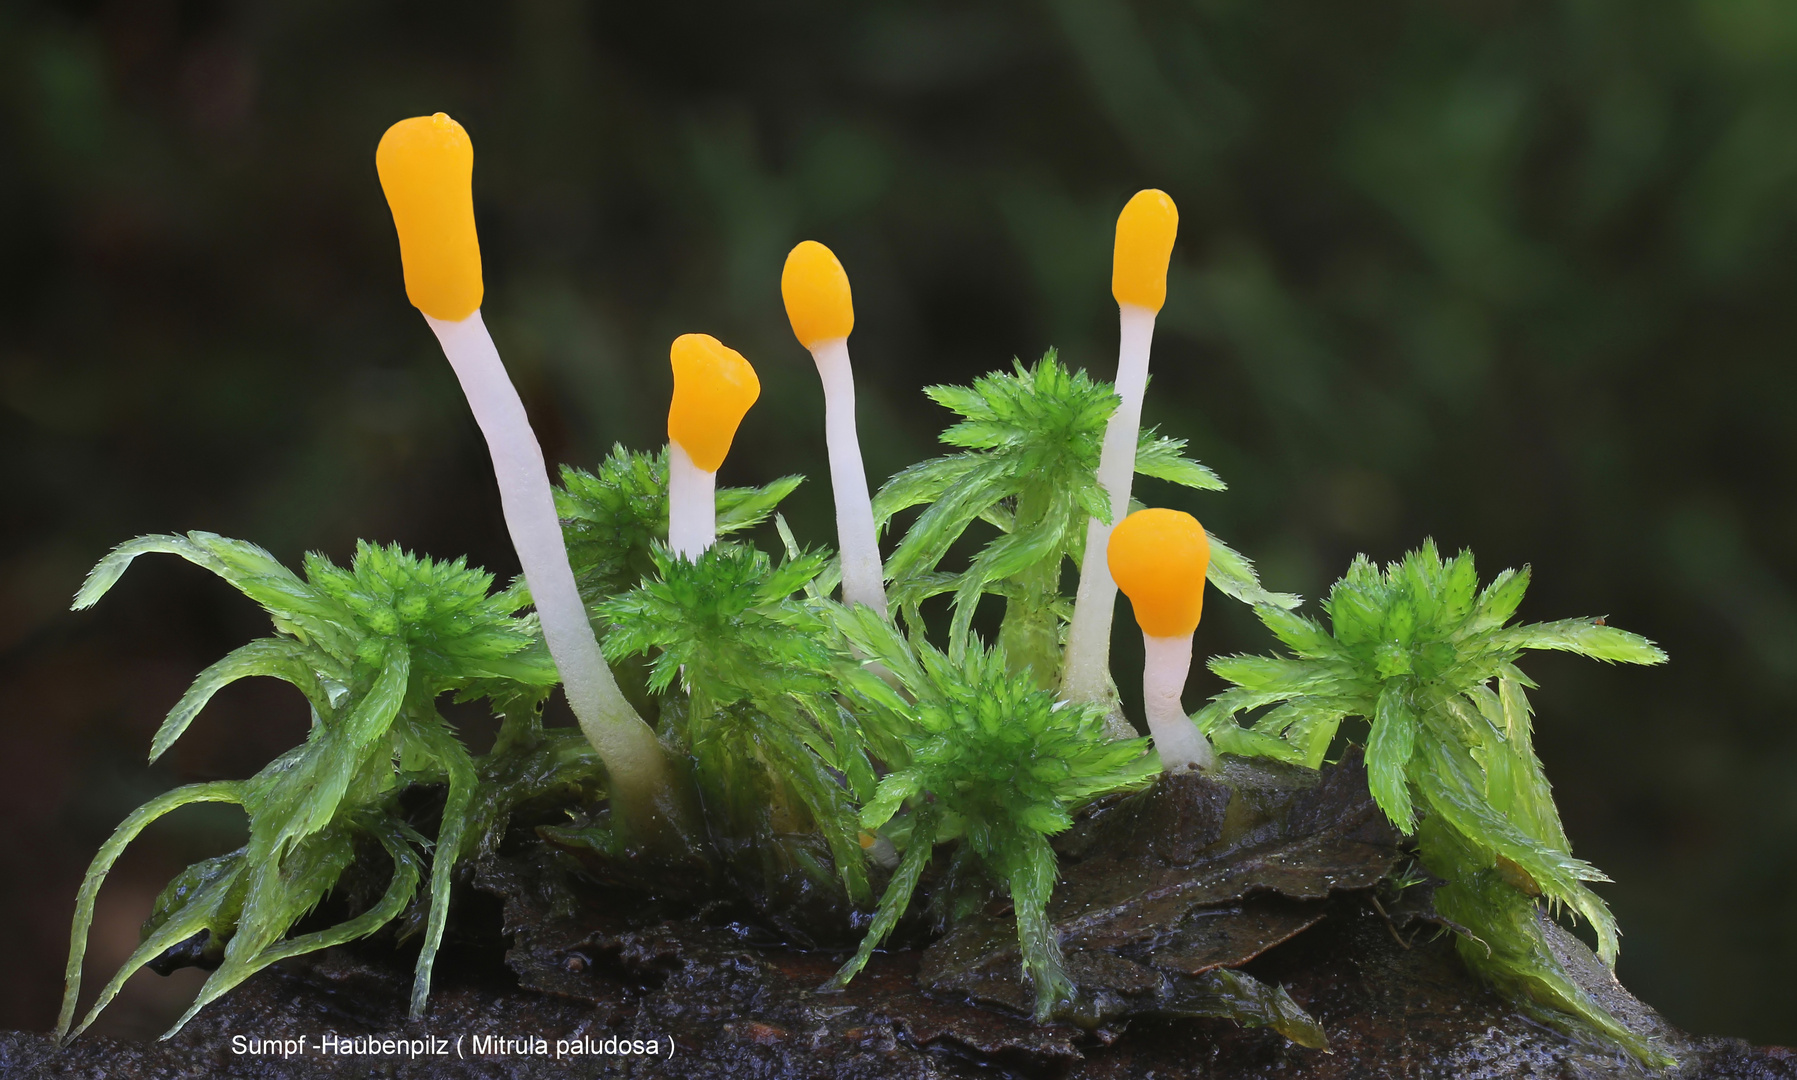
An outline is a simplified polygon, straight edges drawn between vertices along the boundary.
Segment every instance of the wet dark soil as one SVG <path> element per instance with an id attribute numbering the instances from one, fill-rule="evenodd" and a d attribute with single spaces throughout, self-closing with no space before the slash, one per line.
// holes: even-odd
<path id="1" fill-rule="evenodd" d="M 1028 1007 L 1004 905 L 994 902 L 933 943 L 925 936 L 877 956 L 845 992 L 820 992 L 844 954 L 791 949 L 729 898 L 677 908 L 584 881 L 568 855 L 539 844 L 480 862 L 440 963 L 426 1019 L 406 1020 L 412 956 L 378 940 L 281 963 L 246 982 L 165 1043 L 134 1044 L 87 1037 L 60 1051 L 41 1033 L 0 1034 L 0 1077 L 563 1077 L 1110 1078 L 1570 1078 L 1648 1076 L 1629 1058 L 1541 1023 L 1471 978 L 1428 911 L 1426 883 L 1399 891 L 1382 882 L 1404 853 L 1368 800 L 1354 761 L 1322 775 L 1262 769 L 1225 776 L 1227 791 L 1200 777 L 1167 778 L 1154 791 L 1105 806 L 1060 841 L 1064 876 L 1050 910 L 1083 997 L 1061 1022 L 1037 1025 L 1015 1010 Z M 1562 934 L 1561 957 L 1624 1023 L 1664 1045 L 1681 1063 L 1669 1078 L 1797 1078 L 1797 1052 L 1683 1035 L 1627 993 L 1573 936 Z M 367 1036 L 400 1041 L 370 1047 Z"/>
<path id="2" fill-rule="evenodd" d="M 825 996 L 813 990 L 833 970 L 833 958 L 756 948 L 737 929 L 689 919 L 590 941 L 559 953 L 548 939 L 537 940 L 529 980 L 508 978 L 502 969 L 446 970 L 423 1023 L 405 1021 L 410 969 L 396 954 L 334 950 L 316 959 L 283 963 L 249 981 L 166 1043 L 134 1044 L 87 1037 L 58 1052 L 41 1033 L 0 1035 L 0 1074 L 9 1077 L 152 1078 L 344 1076 L 526 1078 L 574 1076 L 928 1078 L 942 1077 L 1197 1078 L 1572 1078 L 1641 1076 L 1629 1063 L 1530 1020 L 1468 977 L 1448 940 L 1422 937 L 1406 949 L 1362 895 L 1332 900 L 1320 924 L 1249 965 L 1258 980 L 1283 986 L 1328 1032 L 1331 1052 L 1304 1049 L 1271 1030 L 1211 1019 L 1135 1020 L 1126 1031 L 1102 1036 L 930 998 L 917 989 L 918 954 L 881 955 L 845 993 Z M 1734 1041 L 1678 1039 L 1682 1078 L 1797 1078 L 1797 1051 L 1752 1048 Z M 321 1054 L 325 1034 L 445 1039 L 445 1054 Z M 558 1040 L 658 1039 L 656 1056 L 555 1055 Z M 233 1036 L 307 1040 L 306 1051 L 291 1058 L 234 1053 Z M 473 1054 L 479 1037 L 546 1039 L 545 1054 Z M 574 997 L 523 989 L 519 981 L 577 991 Z"/>

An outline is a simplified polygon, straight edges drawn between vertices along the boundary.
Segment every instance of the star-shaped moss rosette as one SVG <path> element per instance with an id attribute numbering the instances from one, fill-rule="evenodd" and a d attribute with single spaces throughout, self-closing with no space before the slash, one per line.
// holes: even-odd
<path id="1" fill-rule="evenodd" d="M 855 804 L 871 796 L 875 779 L 859 724 L 836 701 L 840 672 L 850 664 L 845 645 L 821 616 L 815 582 L 829 559 L 826 552 L 795 552 L 776 566 L 766 553 L 744 544 L 723 541 L 690 561 L 656 543 L 650 553 L 655 572 L 636 588 L 597 605 L 595 613 L 612 625 L 603 643 L 609 661 L 650 654 L 648 688 L 659 695 L 679 683 L 687 697 L 665 734 L 692 754 L 698 783 L 725 820 L 716 823 L 732 834 L 768 841 L 774 833 L 813 832 L 823 836 L 849 902 L 861 905 L 869 895 Z"/>
<path id="2" fill-rule="evenodd" d="M 452 871 L 465 845 L 478 776 L 476 763 L 434 706 L 439 694 L 460 690 L 536 702 L 557 677 L 533 620 L 516 614 L 529 600 L 521 585 L 492 593 L 493 576 L 459 561 L 441 562 L 361 542 L 349 570 L 308 554 L 303 579 L 251 544 L 196 531 L 185 536 L 149 536 L 123 544 L 96 566 L 74 602 L 77 610 L 96 603 L 140 554 L 171 552 L 219 575 L 268 611 L 277 634 L 246 644 L 203 672 L 167 716 L 152 742 L 151 761 L 163 754 L 218 691 L 242 677 L 271 676 L 292 684 L 307 698 L 314 719 L 308 739 L 248 780 L 192 784 L 167 793 L 133 813 L 100 851 L 83 882 L 72 934 L 67 986 L 57 1032 L 67 1038 L 86 1028 L 134 972 L 166 951 L 205 932 L 201 949 L 217 966 L 171 1035 L 202 1007 L 271 962 L 366 936 L 402 913 L 422 880 L 419 848 L 432 848 L 429 913 L 412 996 L 413 1015 L 421 1015 L 448 909 Z M 163 893 L 141 944 L 104 989 L 82 1023 L 72 1029 L 87 933 L 98 888 L 125 846 L 152 821 L 185 804 L 208 801 L 239 804 L 249 817 L 249 842 L 236 852 L 192 867 Z M 327 895 L 353 860 L 359 835 L 376 839 L 393 861 L 392 883 L 373 907 L 330 929 L 286 939 L 288 930 Z M 444 784 L 447 792 L 435 844 L 415 833 L 397 811 L 397 795 L 415 784 Z M 501 742 L 517 748 L 536 713 L 530 707 L 510 710 Z M 479 817 L 485 827 L 503 826 L 503 808 L 485 799 Z"/>
<path id="3" fill-rule="evenodd" d="M 1112 740 L 1106 732 L 1104 706 L 1066 703 L 1037 685 L 1029 673 L 1010 671 L 1002 647 L 986 649 L 975 639 L 956 660 L 921 640 L 909 640 L 867 607 L 838 611 L 837 624 L 859 651 L 891 673 L 905 694 L 877 679 L 856 680 L 853 693 L 898 736 L 906 751 L 860 813 L 863 827 L 880 830 L 908 807 L 902 833 L 905 850 L 858 951 L 838 972 L 833 985 L 845 985 L 865 964 L 903 915 L 937 844 L 958 839 L 948 892 L 940 910 L 965 909 L 976 878 L 1011 899 L 1025 966 L 1035 986 L 1037 1019 L 1044 1020 L 1072 1002 L 1073 989 L 1045 911 L 1057 876 L 1057 860 L 1047 838 L 1070 827 L 1076 811 L 1102 795 L 1146 786 L 1161 768 L 1144 739 Z"/>
<path id="4" fill-rule="evenodd" d="M 1541 763 L 1533 751 L 1527 687 L 1535 686 L 1514 664 L 1530 648 L 1568 651 L 1610 662 L 1659 664 L 1667 657 L 1648 640 L 1589 618 L 1508 627 L 1528 585 L 1528 570 L 1506 570 L 1480 591 L 1470 551 L 1443 561 L 1431 540 L 1381 572 L 1361 555 L 1324 601 L 1331 628 L 1292 612 L 1261 605 L 1256 612 L 1294 656 L 1214 658 L 1211 669 L 1234 685 L 1193 717 L 1222 752 L 1273 757 L 1317 767 L 1345 718 L 1370 722 L 1365 755 L 1370 791 L 1395 826 L 1416 838 L 1425 867 L 1447 882 L 1433 894 L 1436 910 L 1460 931 L 1459 952 L 1468 965 L 1524 998 L 1548 1007 L 1561 1022 L 1587 1025 L 1643 1058 L 1656 1061 L 1664 1055 L 1628 1030 L 1568 975 L 1539 924 L 1562 905 L 1588 920 L 1598 935 L 1600 958 L 1613 965 L 1618 947 L 1617 925 L 1606 904 L 1584 883 L 1610 880 L 1587 862 L 1572 857 Z M 1250 728 L 1236 724 L 1238 714 L 1270 707 Z"/>
<path id="5" fill-rule="evenodd" d="M 669 521 L 667 448 L 652 452 L 631 451 L 617 444 L 594 471 L 563 465 L 560 471 L 561 484 L 554 496 L 579 590 L 588 605 L 629 590 L 657 570 L 651 553 L 654 542 L 666 543 Z M 803 476 L 791 475 L 759 487 L 726 487 L 716 491 L 716 531 L 721 538 L 764 522 L 782 500 L 803 482 Z"/>
<path id="6" fill-rule="evenodd" d="M 912 625 L 923 625 L 916 606 L 931 595 L 953 592 L 955 611 L 949 638 L 951 656 L 964 650 L 977 600 L 986 593 L 1004 596 L 1007 608 L 998 639 L 1016 669 L 1031 668 L 1040 686 L 1060 683 L 1063 628 L 1072 614 L 1071 599 L 1060 592 L 1063 561 L 1081 562 L 1089 519 L 1110 522 L 1110 508 L 1097 474 L 1107 424 L 1119 401 L 1109 384 L 1063 366 L 1052 349 L 1036 365 L 985 375 L 968 386 L 932 386 L 925 395 L 964 418 L 943 432 L 940 441 L 965 450 L 914 465 L 893 476 L 874 499 L 875 522 L 884 527 L 899 511 L 925 505 L 885 564 L 893 601 L 908 612 Z M 1185 441 L 1145 432 L 1138 437 L 1135 472 L 1198 490 L 1222 491 L 1226 485 L 1207 467 L 1184 456 Z M 1225 593 L 1251 603 L 1296 606 L 1298 597 L 1264 591 L 1249 561 L 1213 537 L 1210 581 Z M 978 519 L 999 531 L 961 574 L 943 573 L 937 569 L 950 547 Z"/>

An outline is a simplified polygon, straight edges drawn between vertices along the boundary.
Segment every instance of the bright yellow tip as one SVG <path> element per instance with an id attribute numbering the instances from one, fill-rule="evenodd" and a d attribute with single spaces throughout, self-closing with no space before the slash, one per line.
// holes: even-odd
<path id="1" fill-rule="evenodd" d="M 476 311 L 484 298 L 481 263 L 471 197 L 472 145 L 463 127 L 444 113 L 401 120 L 386 131 L 376 150 L 377 171 L 398 232 L 408 299 L 426 315 L 445 321 L 460 321 Z"/>
<path id="2" fill-rule="evenodd" d="M 1158 189 L 1145 189 L 1131 198 L 1119 216 L 1116 228 L 1113 267 L 1113 295 L 1119 304 L 1132 304 L 1157 313 L 1165 302 L 1167 271 L 1178 225 L 1178 212 L 1170 197 Z"/>
<path id="3" fill-rule="evenodd" d="M 742 355 L 707 334 L 684 334 L 673 342 L 670 355 L 674 378 L 674 389 L 668 422 L 669 439 L 680 444 L 700 469 L 715 473 L 726 457 L 741 420 L 760 394 L 760 385 L 753 368 Z"/>
<path id="4" fill-rule="evenodd" d="M 1157 637 L 1183 637 L 1191 635 L 1199 624 L 1210 551 L 1208 538 L 1199 522 L 1187 513 L 1152 507 L 1130 515 L 1111 532 L 1107 553 L 1110 572 L 1119 589 L 1129 596 L 1139 625 L 1145 633 Z"/>
<path id="5" fill-rule="evenodd" d="M 788 254 L 782 274 L 781 290 L 791 325 L 799 342 L 808 349 L 823 341 L 847 337 L 853 329 L 854 317 L 850 285 L 844 268 L 831 250 L 820 243 L 808 240 L 800 243 Z"/>

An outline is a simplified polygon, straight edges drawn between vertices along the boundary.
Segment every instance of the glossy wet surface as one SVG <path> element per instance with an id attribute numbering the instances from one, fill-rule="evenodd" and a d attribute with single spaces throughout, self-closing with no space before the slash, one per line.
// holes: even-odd
<path id="1" fill-rule="evenodd" d="M 40 1034 L 0 1035 L 0 1069 L 5 1075 L 61 1077 L 346 1076 L 538 1078 L 588 1075 L 894 1078 L 1021 1076 L 1099 1078 L 1255 1077 L 1350 1078 L 1624 1077 L 1641 1075 L 1624 1061 L 1574 1042 L 1516 1012 L 1466 976 L 1448 940 L 1420 940 L 1405 950 L 1372 907 L 1354 898 L 1331 902 L 1321 924 L 1249 965 L 1259 980 L 1282 985 L 1325 1027 L 1332 1053 L 1298 1048 L 1269 1029 L 1244 1029 L 1229 1021 L 1136 1019 L 1122 1031 L 1098 1035 L 926 997 L 916 988 L 916 954 L 882 955 L 846 993 L 822 996 L 812 989 L 833 970 L 833 958 L 754 948 L 732 929 L 687 920 L 613 934 L 596 928 L 560 945 L 553 934 L 535 938 L 527 981 L 557 985 L 562 994 L 530 992 L 495 968 L 446 971 L 423 1024 L 404 1021 L 410 969 L 377 952 L 369 958 L 338 949 L 311 963 L 288 963 L 254 978 L 167 1043 L 146 1045 L 87 1038 L 57 1053 Z M 546 1056 L 323 1056 L 313 1051 L 288 1059 L 234 1054 L 232 1036 L 305 1037 L 313 1047 L 325 1034 L 460 1037 L 466 1055 L 476 1037 L 542 1036 L 550 1045 Z M 1711 1040 L 1685 1044 L 1680 1078 L 1797 1078 L 1797 1054 Z M 664 1054 L 653 1057 L 553 1057 L 558 1039 L 660 1039 Z"/>
<path id="2" fill-rule="evenodd" d="M 818 992 L 844 954 L 788 949 L 732 902 L 671 909 L 634 893 L 584 884 L 572 859 L 541 846 L 480 862 L 441 960 L 426 1020 L 406 1021 L 412 956 L 381 939 L 276 965 L 216 1003 L 167 1044 L 126 1044 L 91 1037 L 57 1052 L 41 1034 L 0 1034 L 0 1075 L 58 1077 L 347 1076 L 536 1078 L 574 1076 L 927 1078 L 931 1077 L 1318 1078 L 1642 1077 L 1634 1062 L 1539 1023 L 1475 981 L 1457 958 L 1452 939 L 1427 920 L 1426 885 L 1376 899 L 1373 887 L 1403 856 L 1352 761 L 1321 774 L 1258 768 L 1226 774 L 1224 785 L 1195 776 L 1169 778 L 1153 791 L 1108 805 L 1060 840 L 1064 878 L 1050 909 L 1083 998 L 1066 1022 L 1037 1025 L 1005 1006 L 1028 1007 L 1006 909 L 994 903 L 939 941 L 879 954 L 845 992 Z M 1616 1016 L 1680 1056 L 1677 1078 L 1797 1078 L 1797 1053 L 1686 1037 L 1626 993 L 1570 934 L 1559 935 L 1561 958 Z M 330 1053 L 326 1035 L 414 1040 L 384 1053 Z M 284 1058 L 246 1040 L 305 1040 L 305 1049 Z M 1232 1012 L 1262 1027 L 1216 1017 Z"/>

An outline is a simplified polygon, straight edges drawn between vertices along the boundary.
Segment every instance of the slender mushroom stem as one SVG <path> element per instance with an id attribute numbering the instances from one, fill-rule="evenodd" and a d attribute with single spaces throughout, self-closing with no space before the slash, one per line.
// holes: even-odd
<path id="1" fill-rule="evenodd" d="M 1111 533 L 1107 556 L 1109 575 L 1128 596 L 1144 636 L 1145 654 L 1143 687 L 1145 716 L 1165 770 L 1192 768 L 1213 771 L 1218 763 L 1212 746 L 1186 713 L 1180 700 L 1191 663 L 1194 633 L 1201 617 L 1205 576 L 1209 560 L 1209 541 L 1201 525 L 1188 514 L 1166 509 L 1146 509 L 1126 517 Z"/>
<path id="2" fill-rule="evenodd" d="M 1098 479 L 1110 498 L 1111 523 L 1119 522 L 1128 511 L 1155 319 L 1165 300 L 1166 273 L 1177 228 L 1177 210 L 1168 195 L 1150 188 L 1133 196 L 1118 218 L 1114 245 L 1113 292 L 1120 311 L 1120 348 L 1115 388 L 1121 402 L 1109 421 L 1101 451 Z M 1095 518 L 1089 520 L 1076 600 L 1063 659 L 1062 696 L 1070 700 L 1096 702 L 1114 696 L 1109 673 L 1110 636 L 1117 589 L 1105 571 L 1108 540 L 1113 527 Z M 1119 729 L 1120 736 L 1134 733 Z"/>
<path id="3" fill-rule="evenodd" d="M 399 234 L 408 297 L 425 317 L 456 374 L 489 448 L 507 522 L 550 652 L 560 672 L 566 697 L 586 736 L 605 763 L 610 778 L 614 823 L 651 848 L 674 851 L 684 846 L 682 826 L 687 816 L 656 736 L 625 699 L 601 653 L 575 583 L 556 513 L 542 450 L 479 312 L 484 290 L 471 198 L 472 148 L 464 129 L 447 115 L 402 120 L 386 132 L 377 151 L 377 167 Z"/>
<path id="4" fill-rule="evenodd" d="M 555 509 L 543 455 L 522 404 L 478 311 L 455 323 L 426 316 L 456 374 L 489 448 L 509 533 L 519 557 L 549 649 L 561 673 L 565 693 L 585 733 L 605 762 L 615 782 L 662 768 L 661 751 L 651 731 L 625 699 L 601 653 L 578 592 Z"/>
<path id="5" fill-rule="evenodd" d="M 680 442 L 669 440 L 668 474 L 669 515 L 668 545 L 675 554 L 690 561 L 696 561 L 716 541 L 716 509 L 715 504 L 716 472 L 700 469 Z"/>
<path id="6" fill-rule="evenodd" d="M 825 391 L 827 444 L 842 560 L 842 598 L 846 605 L 865 604 L 886 617 L 888 608 L 868 486 L 858 442 L 855 419 L 855 391 L 846 340 L 840 338 L 821 343 L 812 351 Z"/>
<path id="7" fill-rule="evenodd" d="M 1185 712 L 1181 699 L 1193 655 L 1193 635 L 1157 636 L 1144 631 L 1145 660 L 1143 678 L 1144 709 L 1148 725 L 1166 771 L 1189 767 L 1211 772 L 1215 767 L 1215 753 L 1208 741 Z"/>
<path id="8" fill-rule="evenodd" d="M 1109 652 L 1111 631 L 1117 588 L 1103 568 L 1112 526 L 1095 517 L 1088 520 L 1084 555 L 1064 657 L 1063 697 L 1079 701 L 1100 701 L 1109 693 Z M 1120 304 L 1120 344 L 1116 390 L 1121 402 L 1107 425 L 1097 477 L 1109 497 L 1111 522 L 1121 521 L 1128 511 L 1134 471 L 1134 456 L 1146 383 L 1155 312 L 1133 304 Z"/>
<path id="9" fill-rule="evenodd" d="M 674 391 L 669 413 L 669 548 L 682 557 L 695 561 L 716 541 L 716 472 L 726 456 L 743 416 L 759 395 L 759 381 L 751 365 L 741 355 L 709 335 L 688 334 L 676 339 L 669 352 L 674 375 Z"/>
<path id="10" fill-rule="evenodd" d="M 846 273 L 832 251 L 820 243 L 804 240 L 789 253 L 782 274 L 782 294 L 795 336 L 814 358 L 825 392 L 825 424 L 842 570 L 842 600 L 846 605 L 866 604 L 885 618 L 888 608 L 870 498 L 856 430 L 854 380 L 846 340 L 854 326 L 852 298 Z"/>

